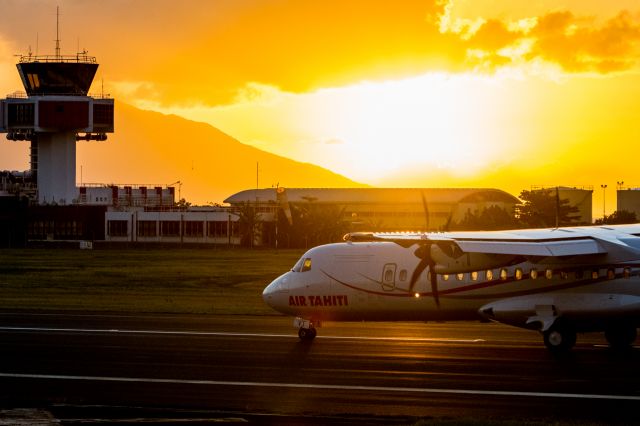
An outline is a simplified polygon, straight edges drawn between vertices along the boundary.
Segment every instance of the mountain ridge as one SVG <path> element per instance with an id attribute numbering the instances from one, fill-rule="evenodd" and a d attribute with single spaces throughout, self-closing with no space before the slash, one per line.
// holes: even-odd
<path id="1" fill-rule="evenodd" d="M 237 140 L 214 126 L 175 115 L 140 109 L 122 102 L 115 102 L 115 131 L 106 142 L 94 143 L 79 142 L 77 148 L 78 181 L 89 182 L 166 185 L 171 183 L 178 187 L 176 197 L 181 197 L 194 204 L 220 203 L 226 198 L 241 190 L 276 186 L 293 187 L 363 187 L 367 186 L 311 163 L 301 162 L 265 151 Z M 266 186 L 260 182 L 268 182 Z"/>

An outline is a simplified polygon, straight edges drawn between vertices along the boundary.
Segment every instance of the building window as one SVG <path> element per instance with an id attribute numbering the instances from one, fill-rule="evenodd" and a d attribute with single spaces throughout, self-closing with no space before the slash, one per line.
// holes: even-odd
<path id="1" fill-rule="evenodd" d="M 216 238 L 227 237 L 228 221 L 211 221 L 206 223 L 208 228 L 207 235 L 210 237 Z"/>
<path id="2" fill-rule="evenodd" d="M 202 238 L 203 236 L 204 223 L 200 221 L 185 221 L 184 224 L 184 236 L 189 237 L 198 237 Z"/>
<path id="3" fill-rule="evenodd" d="M 29 223 L 28 232 L 28 239 L 46 239 L 49 234 L 53 235 L 54 231 L 54 221 L 50 220 L 37 220 Z"/>
<path id="4" fill-rule="evenodd" d="M 81 238 L 83 229 L 82 222 L 71 220 L 69 221 L 56 221 L 55 224 L 54 234 L 56 239 L 77 239 Z"/>
<path id="5" fill-rule="evenodd" d="M 151 221 L 145 220 L 143 221 L 138 221 L 137 226 L 137 230 L 138 236 L 143 237 L 157 237 L 157 230 L 156 221 Z"/>
<path id="6" fill-rule="evenodd" d="M 240 229 L 239 224 L 238 222 L 231 222 L 231 236 L 234 237 L 239 237 L 240 233 Z"/>
<path id="7" fill-rule="evenodd" d="M 109 236 L 114 237 L 124 237 L 128 236 L 128 220 L 109 220 L 107 223 L 107 231 Z"/>
<path id="8" fill-rule="evenodd" d="M 176 237 L 180 236 L 180 221 L 161 221 L 161 235 L 169 237 Z"/>

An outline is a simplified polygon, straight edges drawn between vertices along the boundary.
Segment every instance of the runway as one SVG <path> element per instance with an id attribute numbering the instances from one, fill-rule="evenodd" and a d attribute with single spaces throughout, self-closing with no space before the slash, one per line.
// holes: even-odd
<path id="1" fill-rule="evenodd" d="M 113 407 L 113 413 L 126 407 L 176 413 L 208 412 L 223 416 L 237 416 L 255 422 L 287 423 L 282 419 L 302 419 L 310 424 L 327 418 L 409 424 L 414 418 L 474 418 L 622 422 L 640 422 L 640 349 L 618 354 L 609 350 L 600 334 L 581 335 L 572 355 L 557 359 L 548 354 L 538 333 L 495 324 L 467 323 L 328 323 L 318 330 L 318 336 L 312 343 L 300 343 L 288 317 L 166 315 L 124 315 L 12 312 L 1 312 L 0 317 L 0 404 L 4 407 L 45 407 L 63 423 L 71 408 L 82 409 L 83 417 L 94 415 L 85 407 Z"/>

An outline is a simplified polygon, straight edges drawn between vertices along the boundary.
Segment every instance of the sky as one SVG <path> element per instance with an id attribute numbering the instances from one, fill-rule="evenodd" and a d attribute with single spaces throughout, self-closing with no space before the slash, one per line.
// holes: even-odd
<path id="1" fill-rule="evenodd" d="M 59 0 L 0 0 L 0 95 L 22 88 L 15 70 L 16 53 L 53 54 L 56 5 L 61 7 L 60 23 L 63 55 L 86 49 L 101 63 L 93 90 L 111 93 L 116 99 L 138 107 L 207 122 L 246 144 L 300 161 L 315 163 L 359 182 L 377 186 L 426 187 L 460 186 L 497 187 L 515 194 L 534 185 L 593 186 L 595 207 L 603 203 L 601 184 L 609 187 L 607 213 L 615 209 L 613 190 L 618 182 L 640 187 L 636 155 L 640 132 L 637 108 L 640 97 L 640 4 L 635 0 L 433 0 L 393 2 L 372 0 L 327 0 L 319 2 L 291 0 Z M 0 142 L 0 169 L 25 169 L 27 161 L 25 145 Z"/>

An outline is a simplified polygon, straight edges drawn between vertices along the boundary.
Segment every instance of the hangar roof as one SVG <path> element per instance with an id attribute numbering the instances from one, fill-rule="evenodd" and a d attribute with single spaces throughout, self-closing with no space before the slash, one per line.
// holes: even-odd
<path id="1" fill-rule="evenodd" d="M 502 190 L 487 188 L 285 188 L 277 188 L 255 189 L 245 190 L 232 195 L 223 201 L 226 203 L 233 204 L 258 201 L 263 203 L 277 201 L 277 191 L 285 191 L 288 202 L 299 203 L 308 202 L 348 204 L 360 203 L 364 204 L 381 203 L 409 204 L 422 203 L 422 198 L 432 203 L 487 202 L 491 201 L 515 204 L 520 202 L 516 197 Z"/>

